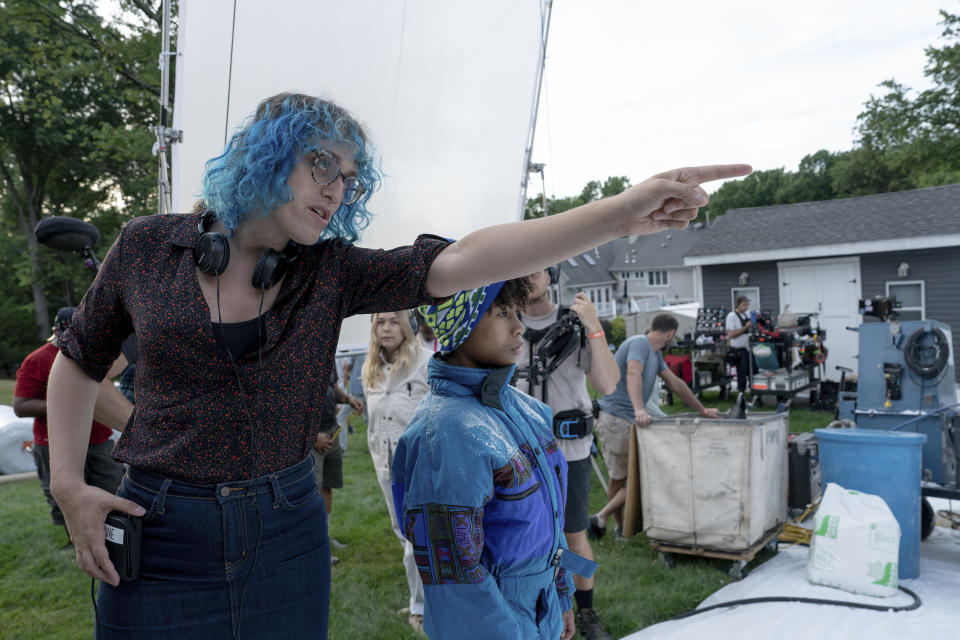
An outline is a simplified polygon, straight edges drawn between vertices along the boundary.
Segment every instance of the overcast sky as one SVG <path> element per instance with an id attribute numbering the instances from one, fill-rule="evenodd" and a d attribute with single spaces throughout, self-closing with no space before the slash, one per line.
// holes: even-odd
<path id="1" fill-rule="evenodd" d="M 953 0 L 807 0 L 798 3 L 779 0 L 692 0 L 681 4 L 624 0 L 554 0 L 533 161 L 546 163 L 547 194 L 561 196 L 577 195 L 588 180 L 626 174 L 634 184 L 659 171 L 677 166 L 721 162 L 746 162 L 761 170 L 782 167 L 794 171 L 802 157 L 823 148 L 837 152 L 853 147 L 855 121 L 870 93 L 881 95 L 877 85 L 889 77 L 917 90 L 930 86 L 923 74 L 925 47 L 940 44 L 939 8 L 960 13 L 960 2 Z M 528 194 L 540 193 L 541 178 L 533 176 Z"/>

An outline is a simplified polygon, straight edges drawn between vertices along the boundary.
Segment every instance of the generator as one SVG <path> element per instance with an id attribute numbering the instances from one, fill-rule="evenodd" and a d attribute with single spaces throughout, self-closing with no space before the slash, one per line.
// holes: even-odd
<path id="1" fill-rule="evenodd" d="M 882 309 L 877 315 L 887 321 L 864 323 L 854 330 L 859 333 L 859 362 L 856 394 L 842 393 L 837 418 L 851 420 L 859 428 L 867 429 L 912 431 L 925 434 L 927 439 L 922 452 L 923 481 L 942 485 L 945 490 L 924 488 L 924 494 L 960 498 L 957 469 L 960 464 L 960 408 L 958 404 L 951 327 L 935 320 L 913 320 L 900 322 L 888 318 L 895 304 L 883 305 L 873 301 L 874 305 L 866 305 L 869 316 L 871 308 Z"/>

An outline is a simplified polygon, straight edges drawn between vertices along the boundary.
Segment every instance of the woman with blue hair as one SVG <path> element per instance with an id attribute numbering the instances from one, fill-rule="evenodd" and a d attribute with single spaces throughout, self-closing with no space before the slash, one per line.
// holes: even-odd
<path id="1" fill-rule="evenodd" d="M 223 154 L 207 163 L 202 192 L 203 210 L 192 214 L 147 216 L 128 222 L 105 257 L 100 272 L 78 308 L 50 377 L 49 415 L 53 493 L 65 514 L 81 570 L 102 582 L 97 601 L 97 638 L 199 638 L 242 637 L 325 638 L 331 570 L 326 516 L 308 454 L 318 435 L 321 406 L 342 320 L 354 314 L 405 309 L 442 300 L 455 292 L 526 274 L 620 236 L 684 227 L 707 198 L 699 183 L 749 173 L 745 164 L 674 170 L 655 177 L 619 195 L 550 218 L 483 229 L 454 242 L 423 234 L 412 245 L 389 250 L 362 249 L 353 245 L 372 216 L 365 206 L 381 179 L 370 140 L 352 115 L 329 100 L 298 94 L 283 94 L 266 99 L 230 140 Z M 116 496 L 83 483 L 83 462 L 97 386 L 132 330 L 140 344 L 135 409 L 113 454 L 130 468 Z M 109 528 L 109 553 L 103 526 L 109 511 L 132 515 L 143 529 L 138 568 L 116 562 L 126 532 Z"/>

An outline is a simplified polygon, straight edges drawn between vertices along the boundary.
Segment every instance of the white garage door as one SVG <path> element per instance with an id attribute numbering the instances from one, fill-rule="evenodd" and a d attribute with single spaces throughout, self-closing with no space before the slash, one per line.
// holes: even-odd
<path id="1" fill-rule="evenodd" d="M 828 349 L 826 372 L 828 378 L 838 380 L 841 373 L 834 368 L 839 365 L 857 371 L 858 334 L 845 329 L 849 326 L 859 326 L 862 320 L 857 308 L 861 292 L 859 258 L 837 260 L 824 260 L 778 263 L 779 284 L 781 311 L 789 303 L 790 310 L 800 314 L 815 313 L 821 327 L 826 330 L 826 345 Z"/>

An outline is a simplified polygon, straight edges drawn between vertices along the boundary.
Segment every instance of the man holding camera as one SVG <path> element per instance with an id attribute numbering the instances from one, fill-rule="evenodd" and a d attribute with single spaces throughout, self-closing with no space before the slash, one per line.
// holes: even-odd
<path id="1" fill-rule="evenodd" d="M 554 305 L 548 294 L 549 286 L 557 282 L 559 272 L 556 266 L 529 275 L 533 290 L 521 319 L 527 330 L 524 334 L 526 344 L 517 367 L 522 373 L 517 384 L 518 388 L 547 403 L 554 413 L 554 430 L 558 444 L 568 463 L 568 480 L 564 522 L 564 534 L 570 550 L 589 559 L 594 559 L 586 533 L 589 514 L 590 453 L 593 442 L 593 425 L 592 404 L 586 385 L 587 379 L 598 393 L 607 394 L 613 391 L 619 378 L 619 369 L 609 348 L 595 308 L 585 293 L 579 292 L 569 309 Z M 574 574 L 577 629 L 586 640 L 609 640 L 609 636 L 603 628 L 593 604 L 593 579 Z"/>

